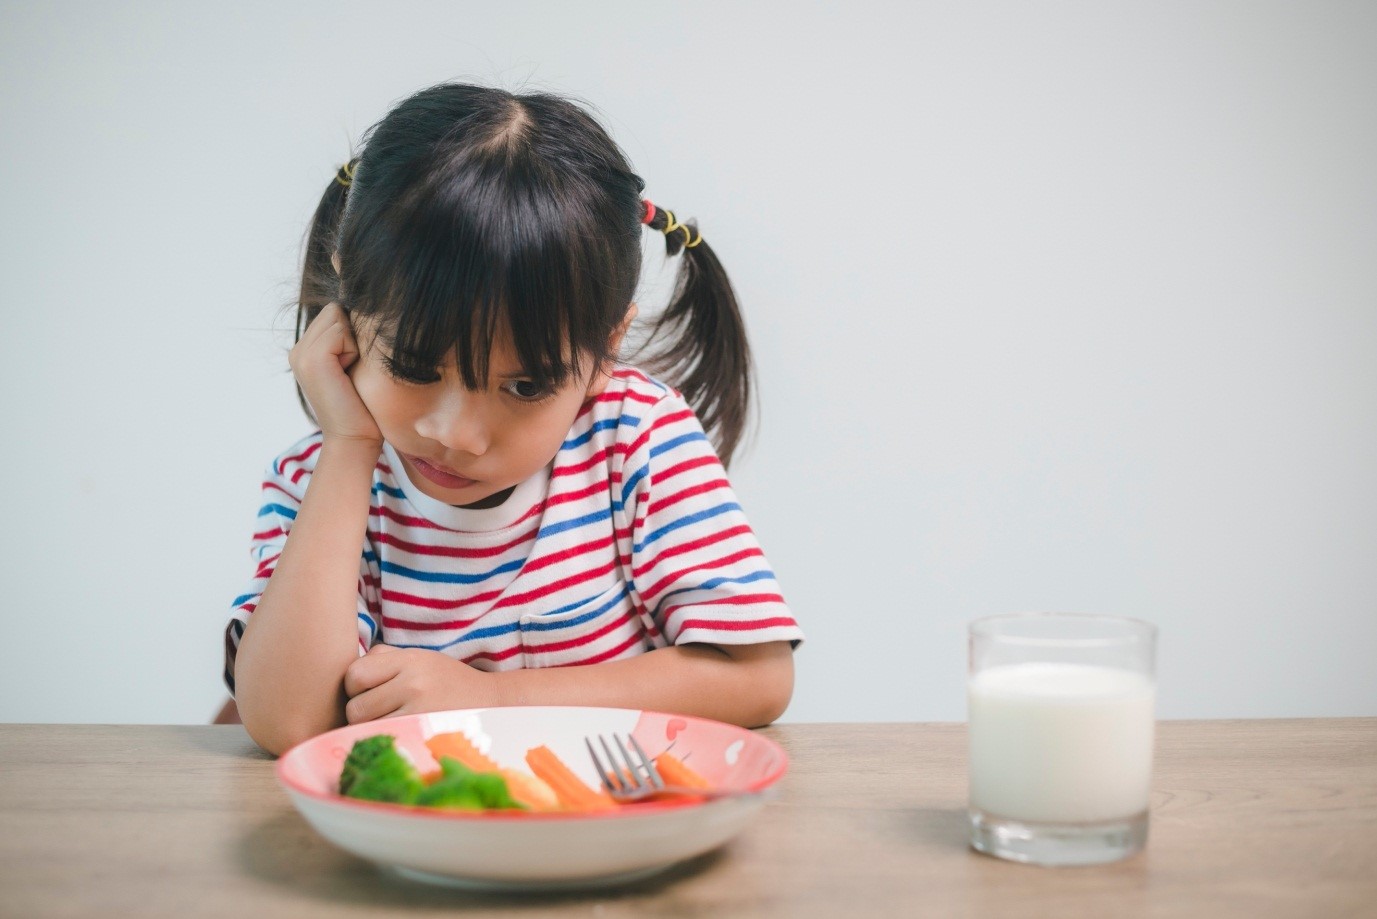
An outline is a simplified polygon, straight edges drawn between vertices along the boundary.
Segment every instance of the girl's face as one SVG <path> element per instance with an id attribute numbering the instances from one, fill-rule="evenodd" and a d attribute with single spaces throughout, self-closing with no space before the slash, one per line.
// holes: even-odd
<path id="1" fill-rule="evenodd" d="M 505 336 L 499 335 L 493 342 L 487 387 L 481 391 L 466 390 L 452 354 L 447 365 L 436 369 L 442 379 L 429 383 L 411 382 L 392 377 L 387 366 L 388 349 L 370 328 L 358 328 L 361 356 L 348 372 L 383 436 L 404 462 L 408 478 L 426 495 L 456 506 L 490 506 L 504 500 L 509 489 L 535 474 L 554 458 L 585 401 L 602 392 L 608 381 L 604 368 L 594 368 L 585 360 L 582 376 L 553 391 L 541 392 L 524 372 Z M 613 354 L 636 311 L 633 303 L 624 323 L 613 336 Z"/>

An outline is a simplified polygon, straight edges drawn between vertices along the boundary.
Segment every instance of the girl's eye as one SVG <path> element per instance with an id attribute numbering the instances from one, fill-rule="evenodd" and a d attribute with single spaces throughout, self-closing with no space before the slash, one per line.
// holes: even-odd
<path id="1" fill-rule="evenodd" d="M 521 401 L 534 403 L 543 401 L 554 395 L 553 391 L 549 390 L 530 380 L 513 380 L 505 384 L 504 388 L 511 394 Z"/>
<path id="2" fill-rule="evenodd" d="M 418 374 L 414 371 L 408 370 L 397 363 L 389 356 L 384 356 L 384 363 L 385 370 L 389 377 L 397 381 L 417 385 L 425 385 L 439 381 L 441 377 L 437 374 Z"/>

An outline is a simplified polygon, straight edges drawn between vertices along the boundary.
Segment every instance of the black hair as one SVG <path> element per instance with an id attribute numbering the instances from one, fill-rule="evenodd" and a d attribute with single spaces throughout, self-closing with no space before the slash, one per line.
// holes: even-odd
<path id="1" fill-rule="evenodd" d="M 484 387 L 493 338 L 504 327 L 525 372 L 541 387 L 562 385 L 591 359 L 596 367 L 613 358 L 608 344 L 635 296 L 640 274 L 645 184 L 607 133 L 583 108 L 564 98 L 546 93 L 522 94 L 473 85 L 448 83 L 427 88 L 405 99 L 365 133 L 361 151 L 333 178 L 320 200 L 308 234 L 296 323 L 297 340 L 325 304 L 335 301 L 353 317 L 371 322 L 391 352 L 390 371 L 420 381 L 432 380 L 453 351 L 465 386 Z M 664 234 L 667 255 L 682 254 L 669 307 L 654 321 L 637 363 L 682 392 L 699 417 L 726 465 L 740 442 L 752 398 L 751 357 L 734 291 L 718 258 L 702 240 L 693 224 Z M 657 207 L 651 229 L 666 230 L 666 215 Z M 330 257 L 338 250 L 342 272 L 336 274 Z"/>

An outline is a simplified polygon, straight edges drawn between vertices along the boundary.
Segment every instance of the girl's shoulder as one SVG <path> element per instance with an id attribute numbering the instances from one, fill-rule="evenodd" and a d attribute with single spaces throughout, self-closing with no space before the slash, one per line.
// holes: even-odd
<path id="1" fill-rule="evenodd" d="M 313 471 L 324 437 L 319 429 L 300 439 L 280 452 L 271 460 L 267 471 L 271 474 L 279 476 L 289 476 L 295 472 L 308 472 Z"/>
<path id="2" fill-rule="evenodd" d="M 678 389 L 634 366 L 619 364 L 611 375 L 611 380 L 592 406 L 591 417 L 583 416 L 572 434 L 584 434 L 578 441 L 586 440 L 589 433 L 605 431 L 605 438 L 616 442 L 618 456 L 631 457 L 655 447 L 657 442 L 686 435 L 701 436 L 703 429 L 695 411 Z"/>
<path id="3" fill-rule="evenodd" d="M 674 406 L 684 402 L 682 394 L 672 386 L 655 378 L 640 368 L 626 364 L 617 364 L 610 381 L 598 400 L 599 407 L 609 414 L 642 413 L 648 407 L 665 405 Z"/>
<path id="4" fill-rule="evenodd" d="M 297 441 L 282 451 L 270 461 L 264 473 L 266 482 L 296 485 L 304 489 L 305 484 L 314 471 L 323 442 L 323 433 L 319 430 L 315 430 Z M 377 464 L 377 472 L 385 472 L 385 456 L 380 452 Z"/>

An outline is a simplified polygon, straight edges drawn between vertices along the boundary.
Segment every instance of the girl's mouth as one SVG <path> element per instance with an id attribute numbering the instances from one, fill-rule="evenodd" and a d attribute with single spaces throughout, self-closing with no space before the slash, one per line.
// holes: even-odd
<path id="1" fill-rule="evenodd" d="M 476 481 L 458 475 L 433 465 L 418 457 L 408 455 L 407 458 L 419 473 L 434 483 L 446 488 L 458 489 L 473 485 Z"/>

